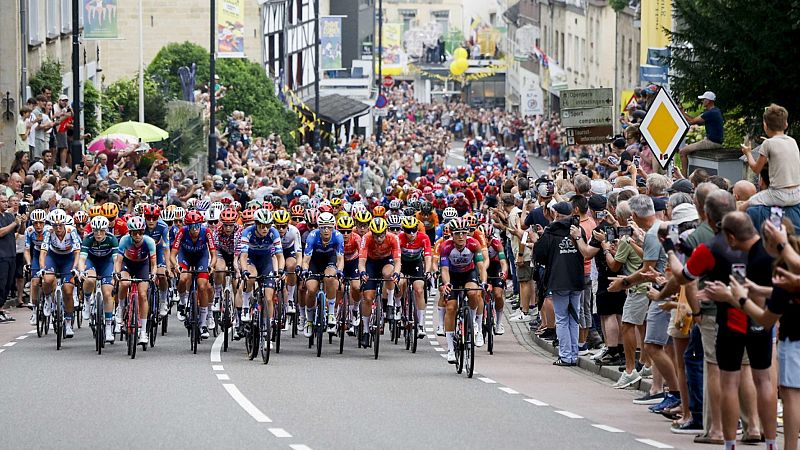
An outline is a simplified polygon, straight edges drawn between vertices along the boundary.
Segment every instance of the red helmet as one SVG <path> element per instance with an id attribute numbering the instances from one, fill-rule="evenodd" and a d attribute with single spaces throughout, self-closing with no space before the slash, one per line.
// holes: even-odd
<path id="1" fill-rule="evenodd" d="M 204 222 L 204 219 L 202 214 L 194 210 L 187 213 L 184 219 L 184 224 L 189 225 L 200 224 Z"/>
<path id="2" fill-rule="evenodd" d="M 428 170 L 427 168 L 426 174 L 431 175 L 435 174 L 434 173 L 434 170 L 430 168 Z"/>
<path id="3" fill-rule="evenodd" d="M 227 208 L 221 212 L 220 220 L 224 224 L 235 224 L 239 216 L 238 212 L 232 208 Z"/>
<path id="4" fill-rule="evenodd" d="M 157 219 L 160 215 L 161 210 L 159 206 L 155 204 L 146 204 L 142 209 L 142 215 L 145 217 L 154 217 L 154 215 Z"/>
<path id="5" fill-rule="evenodd" d="M 125 236 L 128 232 L 127 221 L 127 217 L 119 217 L 114 220 L 113 232 L 115 236 Z"/>
<path id="6" fill-rule="evenodd" d="M 242 213 L 242 221 L 246 223 L 251 222 L 252 222 L 254 218 L 255 210 L 253 209 L 245 209 Z"/>
<path id="7" fill-rule="evenodd" d="M 265 202 L 263 206 L 265 208 L 270 211 L 273 211 L 274 209 L 274 205 L 270 202 Z"/>
<path id="8" fill-rule="evenodd" d="M 423 189 L 423 193 L 427 194 L 432 192 L 432 190 L 431 186 L 425 186 Z"/>
<path id="9" fill-rule="evenodd" d="M 224 205 L 229 205 L 234 201 L 229 197 L 224 197 L 219 201 Z"/>
<path id="10" fill-rule="evenodd" d="M 325 213 L 323 212 L 332 213 L 333 211 L 333 207 L 330 205 L 326 205 L 328 204 L 324 205 L 320 205 L 318 209 L 320 213 Z"/>
<path id="11" fill-rule="evenodd" d="M 304 213 L 304 209 L 302 205 L 296 204 L 291 207 L 291 213 L 292 217 L 303 217 Z"/>
<path id="12" fill-rule="evenodd" d="M 399 175 L 397 178 L 398 183 L 403 183 L 405 180 L 406 179 L 404 175 Z"/>
<path id="13" fill-rule="evenodd" d="M 487 180 L 485 176 L 483 175 L 482 175 L 478 177 L 478 182 L 482 183 L 486 183 Z"/>

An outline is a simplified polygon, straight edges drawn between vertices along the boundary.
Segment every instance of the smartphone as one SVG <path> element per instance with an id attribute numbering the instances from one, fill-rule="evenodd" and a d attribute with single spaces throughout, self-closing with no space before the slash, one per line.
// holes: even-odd
<path id="1" fill-rule="evenodd" d="M 613 227 L 605 227 L 604 231 L 606 235 L 606 241 L 608 242 L 612 242 L 617 240 L 618 239 L 617 230 Z"/>
<path id="2" fill-rule="evenodd" d="M 734 277 L 740 284 L 744 283 L 746 276 L 746 264 L 731 264 L 731 272 Z"/>
<path id="3" fill-rule="evenodd" d="M 780 229 L 783 216 L 783 208 L 775 206 L 770 208 L 770 216 L 769 220 L 776 228 Z"/>
<path id="4" fill-rule="evenodd" d="M 676 224 L 670 224 L 668 228 L 668 232 L 667 236 L 676 246 L 679 242 L 679 234 L 678 225 Z"/>
<path id="5" fill-rule="evenodd" d="M 23 186 L 23 194 L 26 196 L 32 194 L 32 185 L 26 184 L 24 185 Z"/>
<path id="6" fill-rule="evenodd" d="M 618 238 L 622 238 L 624 236 L 628 236 L 628 237 L 632 236 L 633 229 L 629 226 L 626 226 L 622 227 L 617 227 L 616 231 L 617 233 Z"/>
<path id="7" fill-rule="evenodd" d="M 567 176 L 568 178 L 567 172 L 567 168 L 563 168 L 562 171 L 562 179 L 568 179 Z"/>
<path id="8" fill-rule="evenodd" d="M 573 226 L 579 226 L 580 224 L 580 217 L 578 216 L 571 216 L 570 223 Z"/>
<path id="9" fill-rule="evenodd" d="M 633 157 L 633 163 L 635 167 L 639 168 L 640 166 L 640 155 L 639 157 L 638 155 Z"/>
<path id="10" fill-rule="evenodd" d="M 599 219 L 604 219 L 607 215 L 606 211 L 597 211 L 596 214 L 596 218 Z"/>

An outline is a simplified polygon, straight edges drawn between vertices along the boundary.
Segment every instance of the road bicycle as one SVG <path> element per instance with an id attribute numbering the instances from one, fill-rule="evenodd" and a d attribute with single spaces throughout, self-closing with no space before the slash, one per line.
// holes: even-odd
<path id="1" fill-rule="evenodd" d="M 380 337 L 384 330 L 385 320 L 383 310 L 382 290 L 384 282 L 394 281 L 394 278 L 373 278 L 369 279 L 376 282 L 376 292 L 374 300 L 372 302 L 372 313 L 369 324 L 365 324 L 362 319 L 359 334 L 359 346 L 362 347 L 362 340 L 365 326 L 366 326 L 367 340 L 365 348 L 373 347 L 374 359 L 378 360 L 380 345 Z M 361 289 L 363 293 L 363 283 Z"/>
<path id="2" fill-rule="evenodd" d="M 312 348 L 316 343 L 316 351 L 317 357 L 321 357 L 322 347 L 322 342 L 324 334 L 327 329 L 327 313 L 328 308 L 327 301 L 324 290 L 324 278 L 338 278 L 337 275 L 315 274 L 311 272 L 304 281 L 305 284 L 309 279 L 314 278 L 319 281 L 319 288 L 316 294 L 316 310 L 313 324 L 312 325 L 312 333 L 308 343 L 308 348 Z"/>
<path id="3" fill-rule="evenodd" d="M 46 300 L 47 297 L 44 295 L 42 283 L 42 279 L 40 276 L 39 281 L 38 296 L 35 308 L 36 325 L 37 335 L 39 338 L 49 333 L 50 325 L 50 318 L 51 306 Z"/>
<path id="4" fill-rule="evenodd" d="M 245 331 L 246 335 L 245 340 L 246 349 L 249 359 L 253 360 L 260 354 L 264 364 L 268 364 L 270 358 L 271 348 L 272 319 L 269 315 L 269 311 L 265 302 L 264 291 L 265 286 L 268 280 L 274 280 L 279 278 L 279 276 L 271 275 L 260 275 L 255 277 L 255 285 L 253 291 L 253 302 L 251 306 L 251 322 L 245 326 Z"/>
<path id="5" fill-rule="evenodd" d="M 99 356 L 102 352 L 105 345 L 105 326 L 106 328 L 104 313 L 104 298 L 102 292 L 102 283 L 96 282 L 94 291 L 91 295 L 91 301 L 89 305 L 90 311 L 89 326 L 92 331 L 95 341 L 95 349 Z M 82 277 L 85 279 L 92 279 L 99 280 L 98 276 L 90 275 Z"/>
<path id="6" fill-rule="evenodd" d="M 475 345 L 474 322 L 471 316 L 466 294 L 470 291 L 485 291 L 480 288 L 453 288 L 450 293 L 456 293 L 457 303 L 457 307 L 456 324 L 454 336 L 454 342 L 456 358 L 456 370 L 459 375 L 466 369 L 468 378 L 472 378 L 474 371 Z"/>
<path id="7" fill-rule="evenodd" d="M 118 279 L 116 289 L 118 293 L 120 282 L 130 282 L 128 293 L 122 306 L 123 315 L 122 326 L 120 333 L 120 337 L 122 340 L 123 333 L 127 344 L 127 354 L 133 359 L 135 359 L 138 346 L 138 341 L 140 324 L 139 309 L 139 294 L 138 296 L 139 283 L 145 282 L 150 283 L 149 279 L 132 278 Z M 148 343 L 142 343 L 142 350 L 146 352 Z M 150 285 L 147 291 L 152 291 L 154 286 Z"/>
<path id="8" fill-rule="evenodd" d="M 493 354 L 493 344 L 495 327 L 497 322 L 496 313 L 496 305 L 492 286 L 484 295 L 484 309 L 483 322 L 481 331 L 484 337 L 488 353 L 491 355 Z M 496 280 L 504 281 L 499 277 L 488 277 L 489 282 Z"/>
<path id="9" fill-rule="evenodd" d="M 184 324 L 186 328 L 190 343 L 190 348 L 193 354 L 197 353 L 198 344 L 201 340 L 201 330 L 199 312 L 199 303 L 197 285 L 197 275 L 201 273 L 207 273 L 204 271 L 199 271 L 192 268 L 180 271 L 183 273 L 188 273 L 192 275 L 187 298 L 187 305 L 184 306 L 184 313 L 185 317 Z"/>
<path id="10" fill-rule="evenodd" d="M 417 333 L 420 325 L 417 318 L 417 313 L 416 297 L 413 288 L 414 281 L 425 281 L 427 286 L 427 277 L 411 276 L 405 276 L 407 281 L 406 292 L 402 302 L 402 320 L 406 350 L 410 350 L 415 354 L 417 350 L 417 344 L 418 338 Z"/>
<path id="11" fill-rule="evenodd" d="M 337 312 L 337 328 L 336 328 L 339 339 L 339 353 L 343 354 L 344 344 L 348 331 L 353 319 L 353 315 L 350 306 L 351 297 L 350 292 L 350 283 L 358 278 L 346 278 L 342 279 L 343 287 L 342 300 Z"/>
<path id="12" fill-rule="evenodd" d="M 149 282 L 148 291 L 148 302 L 149 306 L 147 328 L 150 348 L 155 347 L 155 342 L 157 337 L 160 323 L 162 319 L 159 314 L 159 295 L 157 282 Z"/>
<path id="13" fill-rule="evenodd" d="M 213 312 L 216 325 L 216 327 L 221 327 L 224 338 L 222 348 L 224 352 L 228 351 L 229 344 L 232 338 L 229 331 L 232 329 L 235 315 L 234 298 L 234 294 L 238 289 L 238 280 L 235 276 L 235 271 L 231 270 L 218 271 L 215 272 L 225 274 L 219 303 L 220 307 L 218 311 Z"/>
<path id="14" fill-rule="evenodd" d="M 53 330 L 56 336 L 56 347 L 59 351 L 62 346 L 62 342 L 65 337 L 64 315 L 65 311 L 63 295 L 63 290 L 64 276 L 72 276 L 72 273 L 57 273 L 50 271 L 45 271 L 44 273 L 56 276 L 56 285 L 52 293 L 44 295 L 44 300 L 40 299 L 39 303 L 43 305 L 42 315 L 47 316 L 46 311 L 50 311 L 49 315 L 52 319 Z M 43 285 L 40 289 L 43 294 Z"/>
<path id="15" fill-rule="evenodd" d="M 274 306 L 273 310 L 274 314 L 271 337 L 270 340 L 274 343 L 275 347 L 276 353 L 280 353 L 282 332 L 286 326 L 288 318 L 286 302 L 284 298 L 282 276 L 276 277 L 273 297 L 272 299 Z"/>

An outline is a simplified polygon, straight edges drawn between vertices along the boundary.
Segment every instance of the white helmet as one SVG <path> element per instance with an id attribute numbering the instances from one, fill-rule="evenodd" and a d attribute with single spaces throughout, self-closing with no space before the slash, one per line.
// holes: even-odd
<path id="1" fill-rule="evenodd" d="M 317 224 L 319 227 L 326 226 L 335 226 L 335 217 L 332 213 L 326 212 L 322 212 L 319 216 L 317 220 Z"/>
<path id="2" fill-rule="evenodd" d="M 59 208 L 60 209 L 55 209 L 48 214 L 47 220 L 51 225 L 66 224 L 68 216 L 64 210 Z"/>
<path id="3" fill-rule="evenodd" d="M 212 209 L 216 209 L 220 211 L 221 211 L 226 208 L 225 207 L 223 203 L 219 201 L 214 201 L 216 202 L 212 202 L 210 208 Z"/>
<path id="4" fill-rule="evenodd" d="M 74 218 L 71 216 L 67 215 L 66 219 L 64 223 L 68 226 L 75 226 Z"/>
<path id="5" fill-rule="evenodd" d="M 221 214 L 221 210 L 212 207 L 204 212 L 204 216 L 206 221 L 219 221 L 220 219 Z"/>
<path id="6" fill-rule="evenodd" d="M 103 216 L 96 216 L 90 220 L 90 225 L 92 232 L 99 230 L 107 230 L 110 224 L 109 220 Z"/>
<path id="7" fill-rule="evenodd" d="M 36 222 L 44 222 L 47 218 L 47 213 L 45 210 L 41 209 L 36 209 L 31 212 L 30 217 L 31 221 Z"/>
<path id="8" fill-rule="evenodd" d="M 459 215 L 456 209 L 452 207 L 446 207 L 442 213 L 442 218 L 450 220 L 455 218 Z"/>
<path id="9" fill-rule="evenodd" d="M 163 209 L 160 214 L 160 218 L 164 221 L 167 222 L 171 222 L 175 220 L 175 212 L 177 208 L 173 209 Z"/>

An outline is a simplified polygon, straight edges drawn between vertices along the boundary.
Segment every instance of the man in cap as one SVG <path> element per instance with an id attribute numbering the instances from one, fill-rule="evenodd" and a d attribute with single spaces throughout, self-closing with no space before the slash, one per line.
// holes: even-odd
<path id="1" fill-rule="evenodd" d="M 719 108 L 715 106 L 716 96 L 712 91 L 707 91 L 698 97 L 702 102 L 705 111 L 700 115 L 696 117 L 691 117 L 685 111 L 681 111 L 689 125 L 705 125 L 706 133 L 706 137 L 700 141 L 686 146 L 680 150 L 680 158 L 684 172 L 688 173 L 688 155 L 699 150 L 705 150 L 722 148 L 723 138 L 723 116 Z"/>

